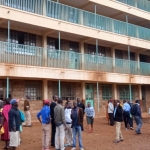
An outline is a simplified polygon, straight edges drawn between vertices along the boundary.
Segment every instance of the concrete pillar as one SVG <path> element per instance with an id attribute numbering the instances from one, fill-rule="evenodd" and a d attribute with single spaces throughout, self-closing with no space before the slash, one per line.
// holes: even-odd
<path id="1" fill-rule="evenodd" d="M 80 68 L 80 69 L 84 70 L 84 42 L 80 42 L 80 49 L 81 57 L 80 56 L 81 59 L 80 65 L 81 63 Z"/>
<path id="2" fill-rule="evenodd" d="M 137 62 L 137 73 L 140 74 L 140 59 L 139 52 L 137 52 L 135 56 L 136 58 L 135 59 Z"/>
<path id="3" fill-rule="evenodd" d="M 83 102 L 85 103 L 86 97 L 86 95 L 85 90 L 86 92 L 85 82 L 81 82 L 82 95 Z"/>
<path id="4" fill-rule="evenodd" d="M 113 60 L 112 64 L 113 62 L 113 73 L 115 73 L 115 48 L 112 47 L 111 50 L 111 56 Z"/>
<path id="5" fill-rule="evenodd" d="M 42 45 L 44 49 L 43 50 L 43 64 L 46 68 L 47 66 L 47 37 L 48 36 L 44 35 L 42 37 Z"/>
<path id="6" fill-rule="evenodd" d="M 115 84 L 113 84 L 113 99 L 116 100 L 117 100 L 117 85 Z"/>
<path id="7" fill-rule="evenodd" d="M 42 83 L 43 87 L 42 89 L 43 93 L 43 100 L 48 99 L 48 80 L 44 79 L 43 81 L 43 85 Z"/>
<path id="8" fill-rule="evenodd" d="M 142 92 L 141 85 L 138 85 L 138 90 L 139 96 L 139 100 L 142 100 Z"/>

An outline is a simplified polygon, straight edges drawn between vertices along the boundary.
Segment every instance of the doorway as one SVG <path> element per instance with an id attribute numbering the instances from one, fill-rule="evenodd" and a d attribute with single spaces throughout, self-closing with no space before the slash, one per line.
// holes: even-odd
<path id="1" fill-rule="evenodd" d="M 85 88 L 86 92 L 85 91 L 86 95 L 86 105 L 87 107 L 87 103 L 90 102 L 92 107 L 94 107 L 94 95 L 93 84 L 86 84 L 86 90 Z"/>

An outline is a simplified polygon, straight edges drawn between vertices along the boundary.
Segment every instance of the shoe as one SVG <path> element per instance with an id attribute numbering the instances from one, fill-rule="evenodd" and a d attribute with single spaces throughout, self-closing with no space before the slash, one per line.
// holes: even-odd
<path id="1" fill-rule="evenodd" d="M 85 150 L 82 148 L 80 148 L 80 150 Z"/>
<path id="2" fill-rule="evenodd" d="M 51 144 L 51 147 L 55 147 L 55 145 L 53 144 Z"/>
<path id="3" fill-rule="evenodd" d="M 133 127 L 130 127 L 131 130 L 134 130 Z"/>
<path id="4" fill-rule="evenodd" d="M 76 148 L 74 147 L 70 150 L 76 150 Z"/>
<path id="5" fill-rule="evenodd" d="M 125 139 L 120 139 L 120 142 L 123 142 L 124 140 Z"/>
<path id="6" fill-rule="evenodd" d="M 136 132 L 137 134 L 141 134 L 141 132 Z"/>
<path id="7" fill-rule="evenodd" d="M 32 127 L 32 125 L 24 125 L 24 127 Z"/>
<path id="8" fill-rule="evenodd" d="M 65 143 L 65 147 L 69 147 L 71 145 L 67 143 L 66 145 Z"/>
<path id="9" fill-rule="evenodd" d="M 119 141 L 121 140 L 115 140 L 112 142 L 117 143 L 121 142 Z"/>

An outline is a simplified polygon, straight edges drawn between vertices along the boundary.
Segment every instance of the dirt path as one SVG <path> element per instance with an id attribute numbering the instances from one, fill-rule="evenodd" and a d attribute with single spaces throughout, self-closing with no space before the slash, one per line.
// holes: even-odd
<path id="1" fill-rule="evenodd" d="M 84 149 L 87 150 L 150 150 L 150 124 L 146 123 L 143 124 L 142 133 L 141 135 L 136 135 L 134 131 L 124 129 L 124 125 L 122 123 L 122 130 L 125 141 L 117 144 L 114 144 L 113 141 L 115 138 L 115 127 L 112 127 L 107 124 L 105 119 L 96 119 L 95 121 L 94 128 L 94 132 L 90 134 L 87 133 L 86 128 L 85 131 L 83 133 L 83 141 Z M 39 123 L 34 123 L 32 128 L 26 128 L 22 129 L 24 130 L 21 136 L 22 137 L 22 141 L 21 144 L 17 150 L 41 150 L 41 127 Z M 3 150 L 4 144 L 1 140 L 0 143 L 0 150 Z M 71 150 L 71 148 L 67 148 L 66 150 Z M 51 148 L 51 150 L 54 150 L 54 148 Z M 78 147 L 77 150 L 79 150 Z"/>

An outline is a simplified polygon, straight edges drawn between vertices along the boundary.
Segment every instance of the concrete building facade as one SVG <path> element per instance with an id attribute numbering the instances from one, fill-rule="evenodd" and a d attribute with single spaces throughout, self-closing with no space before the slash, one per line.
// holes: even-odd
<path id="1" fill-rule="evenodd" d="M 29 95 L 31 99 L 32 112 L 33 116 L 42 105 L 42 100 L 47 99 L 52 99 L 52 95 L 56 94 L 65 99 L 69 96 L 73 101 L 78 97 L 82 98 L 84 103 L 91 102 L 96 111 L 96 116 L 105 116 L 106 110 L 106 105 L 109 99 L 116 99 L 133 101 L 137 99 L 141 100 L 143 114 L 147 114 L 148 109 L 150 106 L 150 98 L 149 94 L 150 86 L 150 31 L 149 26 L 150 14 L 150 2 L 146 0 L 141 0 L 142 2 L 135 0 L 133 2 L 124 0 L 78 0 L 74 1 L 62 0 L 57 1 L 47 0 L 0 0 L 0 66 L 0 98 L 4 98 L 9 96 L 20 99 L 22 105 L 25 95 Z"/>

